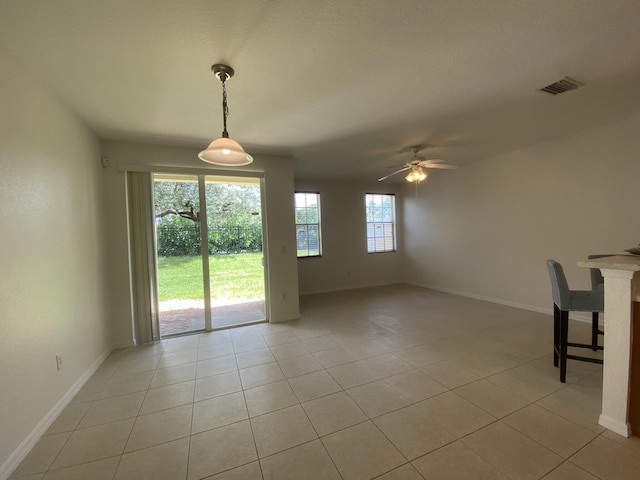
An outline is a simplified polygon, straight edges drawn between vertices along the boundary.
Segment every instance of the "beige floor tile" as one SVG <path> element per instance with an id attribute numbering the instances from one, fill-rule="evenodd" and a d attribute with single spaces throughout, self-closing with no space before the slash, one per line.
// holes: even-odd
<path id="1" fill-rule="evenodd" d="M 304 402 L 340 391 L 341 387 L 335 381 L 325 370 L 315 372 L 289 379 L 289 383 L 300 402 Z"/>
<path id="2" fill-rule="evenodd" d="M 277 360 L 282 371 L 286 378 L 290 378 L 321 370 L 323 369 L 322 365 L 318 362 L 314 356 L 309 354 L 302 355 L 286 359 Z"/>
<path id="3" fill-rule="evenodd" d="M 45 477 L 45 473 L 36 473 L 38 474 L 33 474 L 24 476 L 14 477 L 13 476 L 9 477 L 9 480 L 41 480 Z"/>
<path id="4" fill-rule="evenodd" d="M 50 470 L 43 478 L 43 480 L 85 480 L 89 479 L 94 480 L 112 480 L 120 461 L 120 456 L 117 456 L 76 466 L 68 467 L 56 470 Z"/>
<path id="5" fill-rule="evenodd" d="M 197 349 L 200 343 L 200 335 L 190 335 L 188 336 L 177 337 L 167 340 L 163 350 L 164 353 L 174 352 Z"/>
<path id="6" fill-rule="evenodd" d="M 457 437 L 460 438 L 488 425 L 496 420 L 493 416 L 453 392 L 448 392 L 431 398 L 417 404 L 428 416 L 436 421 Z"/>
<path id="7" fill-rule="evenodd" d="M 640 471 L 640 455 L 621 444 L 608 439 L 602 436 L 599 436 L 569 459 L 571 462 L 590 473 L 603 480 L 633 480 L 637 479 Z"/>
<path id="8" fill-rule="evenodd" d="M 502 473 L 512 480 L 529 479 L 536 479 L 540 478 L 552 470 L 563 461 L 562 457 L 541 446 L 505 424 L 500 422 L 496 422 L 473 433 L 462 440 L 464 444 Z"/>
<path id="9" fill-rule="evenodd" d="M 359 361 L 345 364 L 330 368 L 327 370 L 334 379 L 340 384 L 342 388 L 346 389 L 361 385 L 380 379 L 380 375 L 374 372 L 361 360 Z"/>
<path id="10" fill-rule="evenodd" d="M 347 393 L 370 418 L 376 417 L 400 408 L 410 405 L 412 402 L 384 380 L 373 382 L 347 390 Z"/>
<path id="11" fill-rule="evenodd" d="M 604 431 L 604 428 L 598 424 L 598 419 L 601 412 L 602 402 L 601 396 L 602 392 L 600 388 L 596 388 L 577 385 L 572 385 L 556 392 L 536 402 L 536 404 L 542 407 L 597 433 Z"/>
<path id="12" fill-rule="evenodd" d="M 91 402 L 87 402 L 85 403 L 71 404 L 64 408 L 47 430 L 45 435 L 66 432 L 74 430 L 78 425 L 83 417 L 91 406 Z"/>
<path id="13" fill-rule="evenodd" d="M 95 399 L 102 399 L 114 396 L 148 390 L 152 378 L 154 374 L 154 371 L 148 371 L 135 374 L 114 377 L 108 380 L 103 388 Z"/>
<path id="14" fill-rule="evenodd" d="M 312 355 L 321 363 L 324 368 L 329 368 L 357 361 L 358 360 L 354 354 L 350 352 L 347 348 L 341 346 L 339 347 L 316 352 Z"/>
<path id="15" fill-rule="evenodd" d="M 602 431 L 601 437 L 612 441 L 627 449 L 634 454 L 640 455 L 640 437 L 638 436 L 624 437 L 609 430 Z"/>
<path id="16" fill-rule="evenodd" d="M 285 331 L 285 332 L 267 335 L 264 336 L 264 339 L 269 346 L 274 346 L 294 342 L 298 341 L 298 338 L 290 331 Z"/>
<path id="17" fill-rule="evenodd" d="M 344 480 L 361 480 L 370 479 L 390 471 L 406 462 L 406 460 L 387 438 L 380 432 L 372 422 L 368 421 L 337 432 L 322 438 L 322 442 L 333 460 Z"/>
<path id="18" fill-rule="evenodd" d="M 196 349 L 179 351 L 169 352 L 164 352 L 158 364 L 158 368 L 164 368 L 196 362 L 198 358 L 198 352 Z"/>
<path id="19" fill-rule="evenodd" d="M 307 402 L 302 405 L 305 411 L 319 435 L 323 436 L 354 425 L 366 421 L 367 417 L 364 413 L 350 397 L 344 392 L 337 393 L 326 396 Z"/>
<path id="20" fill-rule="evenodd" d="M 301 340 L 309 352 L 313 353 L 338 347 L 340 344 L 335 341 L 330 335 L 321 336 L 313 337 Z"/>
<path id="21" fill-rule="evenodd" d="M 239 374 L 237 371 L 233 371 L 225 373 L 206 377 L 196 380 L 195 389 L 194 401 L 198 402 L 199 401 L 221 395 L 224 395 L 242 390 L 242 386 Z"/>
<path id="22" fill-rule="evenodd" d="M 249 339 L 258 337 L 262 337 L 262 332 L 259 325 L 255 324 L 251 325 L 241 326 L 229 329 L 230 336 L 234 342 Z"/>
<path id="23" fill-rule="evenodd" d="M 192 363 L 155 370 L 152 380 L 148 388 L 157 388 L 177 383 L 193 380 L 195 379 L 196 371 L 196 363 Z"/>
<path id="24" fill-rule="evenodd" d="M 564 387 L 557 377 L 558 371 L 551 362 L 545 363 L 532 362 L 500 373 L 487 378 L 488 381 L 531 401 L 536 401 Z"/>
<path id="25" fill-rule="evenodd" d="M 432 341 L 426 344 L 397 351 L 393 353 L 415 367 L 420 367 L 448 360 L 460 354 L 460 350 L 450 342 L 441 340 L 437 341 Z"/>
<path id="26" fill-rule="evenodd" d="M 566 461 L 546 476 L 544 476 L 542 480 L 598 480 L 598 478 L 594 476 L 570 462 Z"/>
<path id="27" fill-rule="evenodd" d="M 78 392 L 70 402 L 69 404 L 72 405 L 82 403 L 90 402 L 95 400 L 99 393 L 110 378 L 96 378 L 94 374 L 87 382 Z"/>
<path id="28" fill-rule="evenodd" d="M 244 394 L 246 401 L 249 416 L 253 417 L 298 404 L 299 402 L 294 392 L 287 381 L 282 381 L 276 382 L 245 390 Z"/>
<path id="29" fill-rule="evenodd" d="M 260 336 L 239 339 L 233 341 L 234 350 L 236 354 L 253 350 L 267 348 L 268 346 L 260 333 Z"/>
<path id="30" fill-rule="evenodd" d="M 391 353 L 382 354 L 364 359 L 364 364 L 368 366 L 373 371 L 383 377 L 387 377 L 411 370 L 413 370 L 413 367 L 407 363 Z"/>
<path id="31" fill-rule="evenodd" d="M 265 480 L 342 480 L 332 461 L 319 440 L 310 442 L 263 459 L 260 462 L 262 466 L 262 470 Z"/>
<path id="32" fill-rule="evenodd" d="M 371 340 L 362 341 L 362 337 L 360 334 L 357 339 L 349 343 L 344 344 L 344 347 L 348 349 L 357 359 L 366 359 L 375 356 L 379 356 L 388 352 L 382 345 L 381 345 Z"/>
<path id="33" fill-rule="evenodd" d="M 42 436 L 33 447 L 13 473 L 14 477 L 29 475 L 44 472 L 49 468 L 65 445 L 71 435 L 71 432 L 66 432 Z"/>
<path id="34" fill-rule="evenodd" d="M 292 320 L 290 321 L 283 322 L 267 323 L 267 322 L 259 324 L 259 329 L 264 336 L 277 334 L 294 330 L 298 325 L 298 320 Z"/>
<path id="35" fill-rule="evenodd" d="M 497 418 L 501 418 L 514 412 L 528 405 L 529 401 L 485 380 L 479 380 L 454 390 L 457 394 L 471 402 Z"/>
<path id="36" fill-rule="evenodd" d="M 388 351 L 391 352 L 404 349 L 413 347 L 421 344 L 421 340 L 409 338 L 404 338 L 397 335 L 392 334 L 387 336 L 375 338 L 374 341 Z"/>
<path id="37" fill-rule="evenodd" d="M 122 453 L 134 422 L 134 418 L 120 421 L 74 431 L 53 463 L 52 468 L 61 468 L 111 457 Z"/>
<path id="38" fill-rule="evenodd" d="M 189 455 L 189 438 L 181 439 L 128 453 L 123 455 L 117 470 L 114 480 L 185 480 L 187 476 L 187 466 Z"/>
<path id="39" fill-rule="evenodd" d="M 201 346 L 198 350 L 198 361 L 200 361 L 235 354 L 232 342 L 222 343 L 213 345 Z"/>
<path id="40" fill-rule="evenodd" d="M 482 458 L 467 447 L 462 442 L 458 441 L 417 459 L 413 463 L 416 469 L 427 479 L 448 480 L 464 480 L 468 479 L 479 480 L 507 480 L 507 478 L 494 468 Z"/>
<path id="41" fill-rule="evenodd" d="M 404 465 L 376 478 L 376 480 L 424 480 L 424 477 L 410 464 L 406 464 Z"/>
<path id="42" fill-rule="evenodd" d="M 226 330 L 221 330 L 206 332 L 199 334 L 200 340 L 198 348 L 200 349 L 218 345 L 231 344 L 232 342 L 231 336 L 228 329 Z"/>
<path id="43" fill-rule="evenodd" d="M 396 447 L 407 459 L 412 460 L 454 441 L 456 437 L 415 406 L 409 406 L 374 419 L 374 422 L 378 427 L 393 443 Z"/>
<path id="44" fill-rule="evenodd" d="M 274 362 L 275 359 L 271 352 L 270 348 L 264 348 L 260 349 L 252 350 L 236 354 L 236 358 L 238 369 L 242 369 L 262 364 Z"/>
<path id="45" fill-rule="evenodd" d="M 251 423 L 258 453 L 261 458 L 277 453 L 284 450 L 307 442 L 317 438 L 317 434 L 301 406 L 297 405 L 280 410 L 257 417 L 251 418 Z"/>
<path id="46" fill-rule="evenodd" d="M 425 366 L 421 368 L 422 371 L 443 385 L 450 389 L 456 388 L 480 379 L 477 375 L 463 368 L 451 361 L 447 361 Z"/>
<path id="47" fill-rule="evenodd" d="M 125 448 L 125 452 L 129 452 L 145 448 L 181 438 L 191 435 L 192 405 L 190 404 L 145 415 L 141 415 L 137 417 Z"/>
<path id="48" fill-rule="evenodd" d="M 447 388 L 418 369 L 416 369 L 389 377 L 385 379 L 388 383 L 395 387 L 397 390 L 414 403 L 447 391 Z"/>
<path id="49" fill-rule="evenodd" d="M 504 418 L 503 421 L 523 434 L 564 458 L 568 458 L 593 439 L 597 434 L 547 410 L 535 405 L 531 405 Z"/>
<path id="50" fill-rule="evenodd" d="M 243 388 L 247 389 L 279 381 L 286 379 L 285 378 L 279 366 L 276 362 L 260 365 L 241 370 L 239 372 Z"/>
<path id="51" fill-rule="evenodd" d="M 243 421 L 191 436 L 191 446 L 189 456 L 189 471 L 188 476 L 189 480 L 199 479 L 230 470 L 258 459 L 249 421 Z"/>
<path id="52" fill-rule="evenodd" d="M 194 401 L 194 395 L 195 381 L 189 381 L 148 390 L 145 398 L 140 409 L 140 415 L 191 403 Z"/>
<path id="53" fill-rule="evenodd" d="M 260 464 L 256 461 L 227 471 L 210 477 L 206 477 L 206 480 L 263 480 Z"/>
<path id="54" fill-rule="evenodd" d="M 194 403 L 193 407 L 192 434 L 199 433 L 208 430 L 231 424 L 248 418 L 247 410 L 245 404 L 245 400 L 242 392 L 238 392 L 220 396 Z"/>
<path id="55" fill-rule="evenodd" d="M 146 392 L 143 391 L 95 401 L 88 410 L 79 424 L 78 428 L 83 428 L 120 420 L 137 416 L 144 399 Z"/>
<path id="56" fill-rule="evenodd" d="M 205 377 L 234 371 L 238 370 L 235 355 L 229 355 L 225 356 L 219 357 L 197 362 L 196 373 L 196 377 L 197 379 Z"/>
<path id="57" fill-rule="evenodd" d="M 302 355 L 309 353 L 305 346 L 301 342 L 296 340 L 296 341 L 284 344 L 280 344 L 276 345 L 270 347 L 272 353 L 276 360 L 280 360 Z"/>
<path id="58" fill-rule="evenodd" d="M 157 355 L 150 357 L 144 357 L 124 362 L 120 362 L 113 372 L 113 376 L 127 375 L 156 369 L 161 358 L 161 355 Z"/>

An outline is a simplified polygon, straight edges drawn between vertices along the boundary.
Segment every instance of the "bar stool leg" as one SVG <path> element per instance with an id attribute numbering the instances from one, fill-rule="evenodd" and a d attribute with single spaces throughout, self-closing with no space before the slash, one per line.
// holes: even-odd
<path id="1" fill-rule="evenodd" d="M 554 341 L 554 365 L 556 368 L 559 364 L 560 340 L 560 311 L 557 305 L 554 302 L 554 325 L 553 329 Z"/>
<path id="2" fill-rule="evenodd" d="M 568 333 L 568 327 L 569 311 L 561 311 L 560 318 L 560 382 L 565 383 L 566 378 L 566 374 Z"/>
<path id="3" fill-rule="evenodd" d="M 598 351 L 598 322 L 599 316 L 598 312 L 592 312 L 592 345 L 591 349 L 594 351 Z"/>

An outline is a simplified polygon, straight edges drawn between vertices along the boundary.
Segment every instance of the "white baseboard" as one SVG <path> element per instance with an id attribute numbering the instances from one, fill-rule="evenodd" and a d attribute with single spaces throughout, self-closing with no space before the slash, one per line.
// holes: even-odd
<path id="1" fill-rule="evenodd" d="M 599 417 L 598 423 L 602 426 L 624 437 L 631 437 L 631 430 L 629 424 L 612 418 L 606 415 L 602 414 Z"/>
<path id="2" fill-rule="evenodd" d="M 442 292 L 465 297 L 512 307 L 548 315 L 553 315 L 553 308 L 542 308 L 525 304 L 518 303 L 496 298 L 484 296 L 467 292 L 431 285 L 412 282 L 406 282 L 409 284 Z M 572 312 L 570 318 L 583 322 L 591 323 L 592 319 L 590 313 Z"/>
<path id="3" fill-rule="evenodd" d="M 71 387 L 53 407 L 41 420 L 0 467 L 0 480 L 6 480 L 9 476 L 19 465 L 33 447 L 62 411 L 91 377 L 113 350 L 110 346 L 78 379 Z"/>
<path id="4" fill-rule="evenodd" d="M 300 296 L 328 293 L 366 288 L 380 287 L 381 286 L 396 285 L 400 283 L 405 283 L 407 282 L 393 281 L 394 282 L 374 283 L 354 285 L 332 288 L 311 290 L 300 292 Z"/>

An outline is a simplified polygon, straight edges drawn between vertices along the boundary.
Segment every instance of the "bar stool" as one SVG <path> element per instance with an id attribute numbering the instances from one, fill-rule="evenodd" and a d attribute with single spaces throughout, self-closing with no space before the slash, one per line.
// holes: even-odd
<path id="1" fill-rule="evenodd" d="M 604 290 L 570 290 L 562 266 L 554 260 L 548 259 L 547 263 L 551 284 L 554 307 L 554 366 L 560 366 L 560 381 L 564 383 L 566 379 L 566 363 L 568 359 L 590 362 L 600 364 L 604 362 L 600 359 L 567 354 L 567 346 L 594 349 L 593 341 L 590 345 L 568 341 L 568 323 L 570 311 L 589 312 L 604 312 Z M 602 350 L 603 347 L 597 346 L 597 334 L 595 350 Z"/>

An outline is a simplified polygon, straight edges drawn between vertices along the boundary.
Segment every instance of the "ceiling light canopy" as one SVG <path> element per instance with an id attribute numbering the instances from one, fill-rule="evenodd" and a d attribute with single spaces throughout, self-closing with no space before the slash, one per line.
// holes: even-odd
<path id="1" fill-rule="evenodd" d="M 253 162 L 253 157 L 245 152 L 241 145 L 237 142 L 229 137 L 227 130 L 227 118 L 229 113 L 227 104 L 226 81 L 234 75 L 234 71 L 230 66 L 222 64 L 215 64 L 210 68 L 217 78 L 221 81 L 223 93 L 223 100 L 222 104 L 223 116 L 223 128 L 222 137 L 216 139 L 204 150 L 199 153 L 198 157 L 205 162 L 216 165 L 229 166 L 242 166 L 247 165 Z"/>

